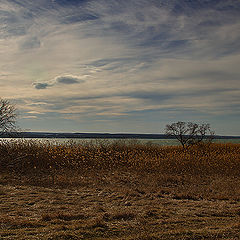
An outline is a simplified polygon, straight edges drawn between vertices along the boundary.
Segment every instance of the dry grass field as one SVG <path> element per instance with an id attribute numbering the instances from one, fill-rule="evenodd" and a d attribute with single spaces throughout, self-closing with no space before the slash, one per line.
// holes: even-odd
<path id="1" fill-rule="evenodd" d="M 76 144 L 72 142 L 64 145 L 56 145 L 34 141 L 19 141 L 1 142 L 0 148 L 0 239 L 118 239 L 127 240 L 186 239 L 240 239 L 240 144 L 208 144 L 191 147 L 184 150 L 180 147 L 166 147 L 151 145 L 143 145 L 136 142 L 127 142 L 120 141 L 112 143 L 101 141 L 94 143 Z"/>

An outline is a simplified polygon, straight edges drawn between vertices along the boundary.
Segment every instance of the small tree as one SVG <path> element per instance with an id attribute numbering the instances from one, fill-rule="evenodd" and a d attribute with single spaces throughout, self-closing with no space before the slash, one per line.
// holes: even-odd
<path id="1" fill-rule="evenodd" d="M 197 144 L 205 140 L 209 140 L 210 141 L 212 140 L 214 136 L 214 132 L 210 130 L 210 124 L 200 124 L 189 122 L 179 122 L 181 121 L 174 123 L 166 125 L 165 132 L 168 136 L 173 136 L 180 142 L 184 149 L 186 145 L 190 145 Z"/>
<path id="2" fill-rule="evenodd" d="M 4 99 L 0 99 L 0 134 L 10 133 L 11 132 L 16 131 L 16 119 L 17 117 L 16 110 L 15 106 L 11 104 L 8 100 Z"/>

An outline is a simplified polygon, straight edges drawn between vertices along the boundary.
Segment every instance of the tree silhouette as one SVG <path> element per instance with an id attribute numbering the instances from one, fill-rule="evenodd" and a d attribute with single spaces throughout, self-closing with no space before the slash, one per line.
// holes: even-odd
<path id="1" fill-rule="evenodd" d="M 17 117 L 16 110 L 15 106 L 11 104 L 8 100 L 4 99 L 0 99 L 0 134 L 3 134 L 12 132 L 16 130 L 16 119 Z"/>
<path id="2" fill-rule="evenodd" d="M 205 140 L 209 140 L 210 141 L 212 140 L 214 136 L 214 132 L 210 129 L 210 124 L 204 124 L 206 123 L 200 124 L 189 122 L 182 122 L 180 121 L 175 123 L 169 124 L 166 125 L 165 132 L 168 136 L 174 136 L 181 144 L 184 149 L 186 145 L 190 145 L 197 144 Z"/>

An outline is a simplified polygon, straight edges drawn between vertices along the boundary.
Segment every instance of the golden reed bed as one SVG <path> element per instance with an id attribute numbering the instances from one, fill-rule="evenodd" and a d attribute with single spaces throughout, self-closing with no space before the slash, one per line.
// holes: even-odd
<path id="1" fill-rule="evenodd" d="M 17 141 L 5 141 L 0 144 L 0 154 L 1 158 L 0 163 L 2 172 L 12 172 L 25 175 L 32 174 L 50 174 L 54 171 L 55 173 L 70 170 L 74 172 L 85 172 L 89 170 L 105 170 L 109 171 L 118 170 L 122 170 L 148 172 L 157 172 L 160 174 L 182 174 L 201 175 L 218 174 L 228 176 L 240 176 L 240 144 L 202 144 L 184 149 L 179 146 L 160 146 L 148 144 L 143 144 L 133 141 L 115 141 L 117 142 L 102 141 L 79 144 L 72 142 L 56 145 L 49 142 L 19 140 Z"/>

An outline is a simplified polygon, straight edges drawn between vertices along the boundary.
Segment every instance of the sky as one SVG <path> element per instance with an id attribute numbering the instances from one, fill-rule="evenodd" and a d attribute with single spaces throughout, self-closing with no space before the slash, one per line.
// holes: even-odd
<path id="1" fill-rule="evenodd" d="M 216 134 L 227 135 L 240 135 L 240 0 L 69 0 L 0 0 L 0 97 L 11 101 L 16 106 L 19 115 L 18 126 L 25 131 L 129 133 L 163 133 L 166 124 L 181 121 L 201 123 L 209 123 Z"/>

